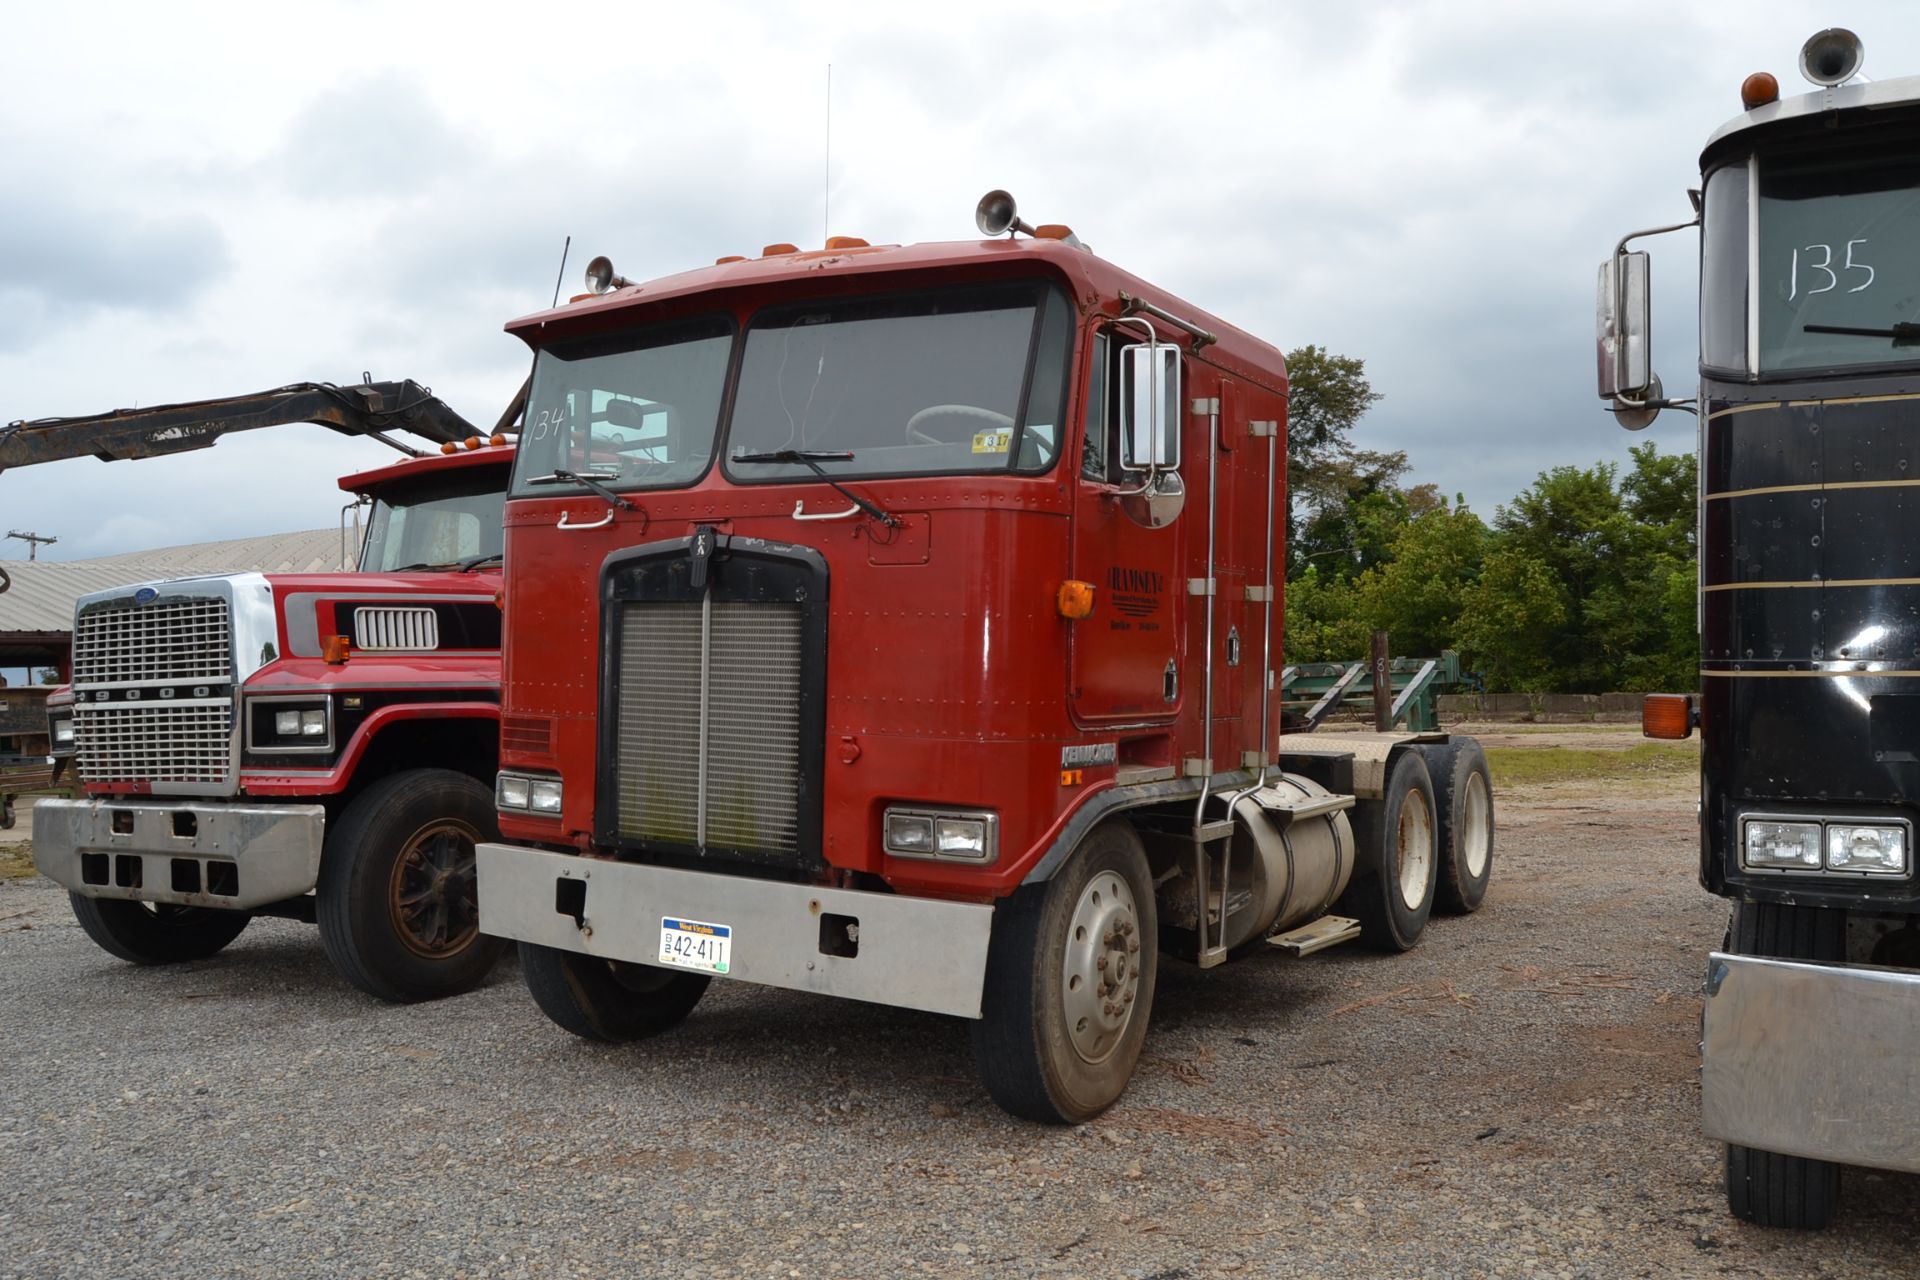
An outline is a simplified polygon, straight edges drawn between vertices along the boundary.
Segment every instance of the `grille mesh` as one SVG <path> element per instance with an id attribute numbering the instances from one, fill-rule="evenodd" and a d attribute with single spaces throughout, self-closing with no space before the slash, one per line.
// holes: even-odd
<path id="1" fill-rule="evenodd" d="M 706 845 L 793 855 L 798 853 L 802 615 L 798 606 L 715 601 L 712 605 L 705 689 L 702 685 L 702 606 L 697 603 L 629 604 L 622 615 L 616 737 L 617 829 L 622 836 L 699 844 L 699 805 L 704 769 Z M 700 752 L 705 723 L 705 758 Z"/>
<path id="2" fill-rule="evenodd" d="M 232 678 L 230 606 L 224 598 L 195 598 L 136 606 L 130 600 L 89 607 L 76 618 L 72 650 L 73 682 L 76 686 L 161 684 L 200 681 L 223 684 Z"/>
<path id="3" fill-rule="evenodd" d="M 77 766 L 80 776 L 88 782 L 103 783 L 135 781 L 225 784 L 230 768 L 230 704 L 225 700 L 192 704 L 164 703 L 93 705 L 78 702 L 74 707 Z"/>
<path id="4" fill-rule="evenodd" d="M 796 853 L 801 679 L 801 617 L 797 606 L 718 602 L 713 607 L 707 743 L 707 840 L 711 845 Z"/>
<path id="5" fill-rule="evenodd" d="M 355 638 L 361 649 L 399 650 L 431 650 L 439 647 L 437 613 L 431 608 L 370 606 L 357 608 L 354 615 Z"/>
<path id="6" fill-rule="evenodd" d="M 622 835 L 691 844 L 697 840 L 702 609 L 698 603 L 663 603 L 626 608 L 621 624 L 621 668 L 617 705 L 618 764 L 617 769 L 618 829 Z"/>

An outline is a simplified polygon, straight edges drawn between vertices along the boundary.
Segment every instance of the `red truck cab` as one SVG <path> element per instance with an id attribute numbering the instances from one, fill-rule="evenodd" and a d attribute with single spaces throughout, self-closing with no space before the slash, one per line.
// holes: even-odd
<path id="1" fill-rule="evenodd" d="M 76 604 L 71 689 L 49 706 L 55 751 L 70 758 L 87 793 L 78 801 L 44 800 L 35 805 L 34 854 L 39 870 L 69 889 L 78 920 L 105 950 L 139 964 L 197 958 L 221 949 L 261 913 L 316 921 L 335 967 L 365 991 L 397 1001 L 465 990 L 486 974 L 500 946 L 478 932 L 473 847 L 494 834 L 490 789 L 497 764 L 502 505 L 514 449 L 475 441 L 472 447 L 405 459 L 340 480 L 370 504 L 356 573 L 244 573 L 129 585 L 85 596 Z"/>

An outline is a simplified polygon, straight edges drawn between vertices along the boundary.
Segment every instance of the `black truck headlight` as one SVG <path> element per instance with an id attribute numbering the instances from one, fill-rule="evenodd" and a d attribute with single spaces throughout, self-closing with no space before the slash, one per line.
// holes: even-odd
<path id="1" fill-rule="evenodd" d="M 1826 868 L 1832 872 L 1875 875 L 1904 875 L 1910 867 L 1905 828 L 1899 825 L 1864 823 L 1829 823 L 1826 832 Z"/>
<path id="2" fill-rule="evenodd" d="M 1746 866 L 1761 869 L 1818 871 L 1821 866 L 1822 831 L 1819 823 L 1753 819 L 1746 823 L 1744 840 L 1743 861 Z"/>
<path id="3" fill-rule="evenodd" d="M 248 706 L 248 748 L 256 752 L 269 753 L 330 751 L 333 745 L 333 718 L 330 698 L 282 699 L 254 699 Z"/>
<path id="4" fill-rule="evenodd" d="M 895 856 L 959 861 L 982 864 L 995 862 L 998 850 L 997 814 L 983 812 L 888 808 L 883 816 L 883 843 L 886 851 Z"/>

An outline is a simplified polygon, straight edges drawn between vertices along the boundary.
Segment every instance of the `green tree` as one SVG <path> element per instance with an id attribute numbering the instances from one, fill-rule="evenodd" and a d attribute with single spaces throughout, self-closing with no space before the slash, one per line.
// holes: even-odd
<path id="1" fill-rule="evenodd" d="M 1307 344 L 1288 353 L 1288 563 L 1290 576 L 1315 566 L 1323 575 L 1352 576 L 1378 560 L 1386 542 L 1380 537 L 1382 520 L 1392 523 L 1397 482 L 1408 469 L 1406 453 L 1360 450 L 1349 435 L 1369 408 L 1381 399 L 1365 376 L 1364 361 Z"/>

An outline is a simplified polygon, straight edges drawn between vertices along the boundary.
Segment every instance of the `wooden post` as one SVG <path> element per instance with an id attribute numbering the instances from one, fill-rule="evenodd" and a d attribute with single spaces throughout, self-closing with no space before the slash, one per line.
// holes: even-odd
<path id="1" fill-rule="evenodd" d="M 1371 639 L 1371 673 L 1375 726 L 1377 731 L 1386 732 L 1392 730 L 1392 697 L 1388 633 L 1384 631 L 1373 631 Z"/>

